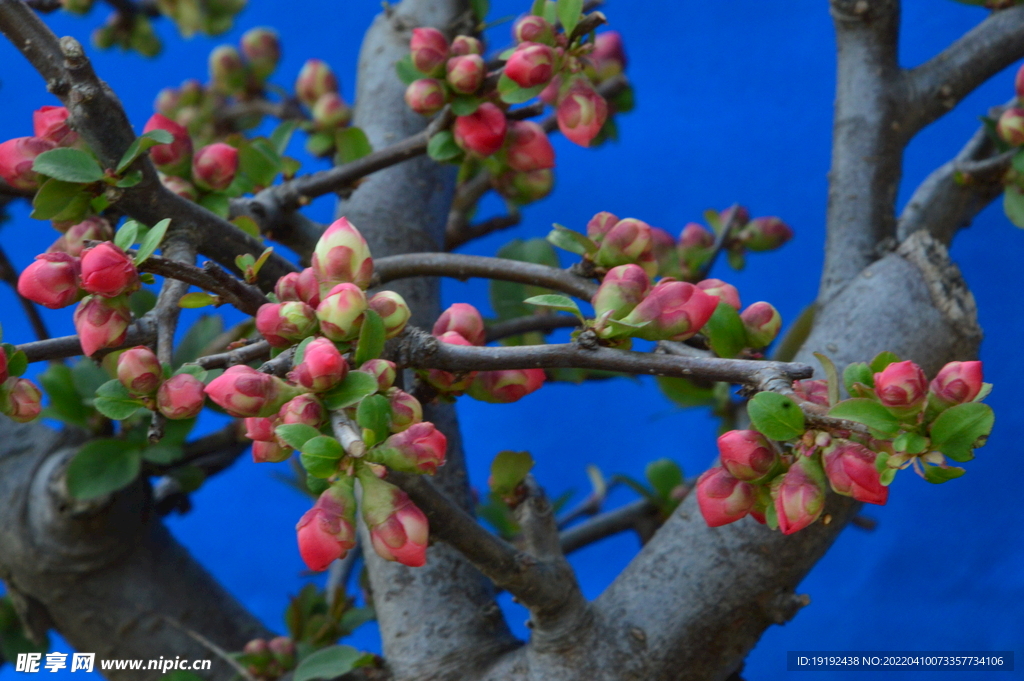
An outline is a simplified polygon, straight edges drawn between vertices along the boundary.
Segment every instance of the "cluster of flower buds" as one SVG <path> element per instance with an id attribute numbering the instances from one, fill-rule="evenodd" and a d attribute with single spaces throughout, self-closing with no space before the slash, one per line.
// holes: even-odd
<path id="1" fill-rule="evenodd" d="M 295 642 L 289 637 L 279 636 L 268 641 L 260 638 L 249 641 L 244 647 L 237 659 L 242 664 L 252 677 L 261 681 L 274 681 L 295 668 L 297 663 L 298 655 Z"/>
<path id="2" fill-rule="evenodd" d="M 0 346 L 0 412 L 17 422 L 22 423 L 28 422 L 37 418 L 41 412 L 41 393 L 38 387 L 28 379 L 10 375 L 6 350 Z"/>
<path id="3" fill-rule="evenodd" d="M 189 373 L 179 373 L 169 377 L 169 367 L 166 373 L 154 352 L 146 346 L 138 346 L 120 353 L 117 358 L 116 377 L 133 398 L 140 399 L 150 410 L 161 413 L 165 417 L 172 420 L 182 420 L 192 418 L 198 415 L 205 403 L 204 383 L 197 377 Z"/>
<path id="4" fill-rule="evenodd" d="M 699 506 L 708 525 L 714 527 L 734 522 L 748 515 L 789 535 L 813 524 L 823 513 L 827 489 L 862 502 L 884 505 L 888 500 L 889 487 L 897 471 L 911 466 L 927 481 L 938 483 L 960 476 L 964 470 L 947 465 L 947 458 L 965 462 L 973 456 L 971 450 L 984 442 L 992 425 L 991 408 L 977 402 L 987 393 L 980 362 L 950 362 L 929 382 L 918 365 L 890 357 L 874 362 L 877 371 L 866 364 L 854 364 L 846 370 L 846 386 L 853 398 L 830 406 L 828 383 L 824 380 L 795 381 L 793 397 L 817 407 L 831 407 L 830 413 L 854 423 L 865 423 L 864 430 L 808 430 L 787 442 L 774 442 L 756 430 L 728 431 L 718 438 L 719 465 L 705 472 L 696 483 Z"/>
<path id="5" fill-rule="evenodd" d="M 295 90 L 298 100 L 310 109 L 311 121 L 303 126 L 311 134 L 307 142 L 307 149 L 312 155 L 325 156 L 336 148 L 336 132 L 340 129 L 348 126 L 352 118 L 352 111 L 340 94 L 338 80 L 328 64 L 318 59 L 309 59 L 302 67 L 295 83 Z"/>
<path id="6" fill-rule="evenodd" d="M 542 387 L 546 379 L 546 373 L 541 369 L 514 369 L 457 373 L 434 369 L 420 373 L 423 379 L 442 394 L 451 397 L 465 393 L 478 400 L 493 403 L 512 403 Z M 485 325 L 479 312 L 474 306 L 463 303 L 455 303 L 443 312 L 434 325 L 432 333 L 440 342 L 463 346 L 483 346 L 486 341 Z"/>
<path id="7" fill-rule="evenodd" d="M 33 113 L 33 136 L 16 138 L 0 143 L 0 176 L 7 184 L 16 189 L 29 191 L 38 189 L 44 178 L 33 170 L 33 165 L 37 156 L 47 151 L 60 147 L 70 147 L 78 144 L 79 138 L 68 123 L 69 112 L 66 108 L 57 106 L 44 106 Z"/>

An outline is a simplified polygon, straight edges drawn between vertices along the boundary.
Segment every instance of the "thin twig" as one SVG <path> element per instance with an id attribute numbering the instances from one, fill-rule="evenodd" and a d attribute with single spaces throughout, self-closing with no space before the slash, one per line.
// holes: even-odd
<path id="1" fill-rule="evenodd" d="M 82 355 L 83 352 L 78 335 L 72 335 L 21 344 L 15 347 L 25 353 L 30 363 L 34 362 L 61 359 Z M 150 345 L 156 341 L 156 327 L 155 320 L 148 315 L 130 325 L 127 331 L 125 341 L 118 346 L 100 351 L 95 357 L 99 357 L 106 353 L 139 345 Z"/>
<path id="2" fill-rule="evenodd" d="M 533 332 L 549 333 L 557 329 L 578 327 L 581 323 L 577 317 L 568 315 L 543 314 L 522 317 L 496 322 L 486 327 L 486 342 L 490 343 L 505 338 Z"/>
<path id="3" fill-rule="evenodd" d="M 474 225 L 467 225 L 456 233 L 446 232 L 445 250 L 451 251 L 467 242 L 483 237 L 495 232 L 511 228 L 520 224 L 522 219 L 519 211 L 510 214 L 492 217 Z"/>
<path id="4" fill-rule="evenodd" d="M 21 295 L 17 290 L 18 274 L 13 265 L 8 258 L 4 250 L 0 246 L 0 277 L 12 287 L 23 308 L 38 340 L 45 340 L 51 337 L 35 303 Z"/>
<path id="5" fill-rule="evenodd" d="M 728 243 L 734 229 L 741 226 L 738 222 L 739 205 L 735 204 L 728 209 L 728 218 L 717 235 L 713 245 L 711 254 L 707 261 L 699 268 L 696 274 L 697 281 L 707 278 L 719 256 Z"/>
<path id="6" fill-rule="evenodd" d="M 562 551 L 567 554 L 608 537 L 629 530 L 636 530 L 639 523 L 655 517 L 659 511 L 648 499 L 640 499 L 616 509 L 597 515 L 586 521 L 563 531 L 560 536 Z"/>
<path id="7" fill-rule="evenodd" d="M 271 346 L 264 339 L 229 351 L 201 357 L 196 360 L 196 364 L 206 369 L 224 368 L 237 365 L 246 364 L 269 357 Z"/>
<path id="8" fill-rule="evenodd" d="M 259 290 L 244 283 L 227 273 L 214 263 L 208 261 L 202 269 L 188 263 L 178 262 L 165 257 L 152 256 L 140 265 L 140 271 L 148 272 L 196 286 L 206 291 L 217 294 L 223 301 L 232 305 L 246 314 L 255 315 L 261 305 L 269 301 Z"/>

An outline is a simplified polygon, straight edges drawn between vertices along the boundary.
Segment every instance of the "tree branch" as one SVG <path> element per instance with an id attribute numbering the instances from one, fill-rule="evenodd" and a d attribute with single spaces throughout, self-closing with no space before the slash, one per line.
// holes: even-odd
<path id="1" fill-rule="evenodd" d="M 78 336 L 73 335 L 20 344 L 15 347 L 26 353 L 29 363 L 60 359 L 82 355 L 83 351 Z M 156 341 L 156 326 L 155 319 L 150 316 L 146 316 L 129 326 L 124 343 L 115 347 L 106 349 L 100 353 L 105 353 L 138 345 L 150 345 Z"/>
<path id="2" fill-rule="evenodd" d="M 468 242 L 488 235 L 494 232 L 501 231 L 519 225 L 522 219 L 520 212 L 516 211 L 507 215 L 496 216 L 473 225 L 467 225 L 463 228 L 455 232 L 446 232 L 445 250 L 453 250 Z"/>
<path id="3" fill-rule="evenodd" d="M 505 338 L 531 332 L 549 333 L 555 330 L 563 328 L 574 328 L 580 326 L 580 322 L 577 317 L 568 315 L 546 314 L 540 314 L 499 321 L 489 325 L 486 329 L 486 342 L 490 343 Z"/>
<path id="4" fill-rule="evenodd" d="M 561 550 L 567 554 L 608 537 L 629 530 L 637 530 L 638 525 L 644 524 L 657 517 L 658 510 L 648 499 L 639 499 L 631 503 L 595 516 L 588 520 L 563 531 L 560 536 Z"/>

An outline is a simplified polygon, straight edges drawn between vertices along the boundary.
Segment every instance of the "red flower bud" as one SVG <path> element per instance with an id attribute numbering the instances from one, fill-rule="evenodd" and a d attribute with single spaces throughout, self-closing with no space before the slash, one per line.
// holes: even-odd
<path id="1" fill-rule="evenodd" d="M 778 334 L 782 323 L 781 316 L 773 306 L 766 302 L 758 302 L 751 305 L 741 313 L 740 317 L 743 323 L 751 347 L 762 348 L 770 344 Z"/>
<path id="2" fill-rule="evenodd" d="M 67 147 L 74 145 L 78 139 L 78 134 L 71 129 L 67 122 L 69 111 L 64 106 L 44 106 L 33 112 L 34 137 L 51 141 L 58 146 Z"/>
<path id="3" fill-rule="evenodd" d="M 126 296 L 110 298 L 95 295 L 84 298 L 74 312 L 74 324 L 85 355 L 91 356 L 100 349 L 114 347 L 123 343 L 127 333 L 127 329 L 131 322 L 131 313 Z"/>
<path id="4" fill-rule="evenodd" d="M 639 220 L 632 218 L 622 219 L 604 235 L 597 253 L 593 255 L 595 264 L 607 268 L 630 263 L 640 264 L 650 277 L 657 274 L 657 264 L 653 258 L 652 241 L 650 226 Z"/>
<path id="5" fill-rule="evenodd" d="M 1 346 L 0 349 L 0 385 L 7 380 L 9 376 L 8 365 L 8 360 L 6 352 Z"/>
<path id="6" fill-rule="evenodd" d="M 82 286 L 87 292 L 107 297 L 114 297 L 135 292 L 140 286 L 139 274 L 131 258 L 112 242 L 104 242 L 96 246 L 86 249 L 82 252 L 80 277 Z"/>
<path id="7" fill-rule="evenodd" d="M 706 249 L 710 248 L 714 245 L 715 239 L 714 235 L 702 225 L 692 222 L 687 224 L 681 232 L 679 244 L 680 249 Z"/>
<path id="8" fill-rule="evenodd" d="M 279 636 L 270 640 L 268 644 L 268 648 L 276 661 L 282 669 L 289 670 L 294 668 L 296 660 L 296 645 L 289 637 Z"/>
<path id="9" fill-rule="evenodd" d="M 473 94 L 481 87 L 486 73 L 486 68 L 481 56 L 474 54 L 454 57 L 447 61 L 446 72 L 446 80 L 455 92 L 462 94 Z"/>
<path id="10" fill-rule="evenodd" d="M 391 409 L 391 414 L 389 422 L 389 428 L 393 434 L 404 431 L 413 425 L 421 422 L 423 417 L 421 404 L 415 397 L 397 388 L 391 387 L 386 390 Z M 366 371 L 366 364 L 359 370 Z"/>
<path id="11" fill-rule="evenodd" d="M 432 330 L 432 334 L 439 337 L 447 332 L 455 331 L 472 345 L 481 345 L 485 343 L 486 332 L 483 320 L 479 312 L 474 306 L 464 303 L 455 303 L 445 310 L 436 321 Z"/>
<path id="12" fill-rule="evenodd" d="M 405 100 L 410 109 L 424 116 L 429 116 L 441 110 L 448 101 L 448 91 L 440 80 L 423 78 L 412 82 L 408 87 L 405 93 Z"/>
<path id="13" fill-rule="evenodd" d="M 108 241 L 113 238 L 114 232 L 109 223 L 103 218 L 96 216 L 92 216 L 72 226 L 49 248 L 47 252 L 62 252 L 74 257 L 80 257 L 85 247 L 85 241 Z"/>
<path id="14" fill-rule="evenodd" d="M 827 381 L 819 379 L 817 380 L 802 380 L 794 381 L 793 386 L 794 394 L 801 399 L 816 404 L 823 406 L 829 406 L 828 388 Z"/>
<path id="15" fill-rule="evenodd" d="M 473 37 L 463 35 L 459 35 L 452 41 L 450 50 L 451 56 L 479 55 L 483 55 L 483 46 L 480 40 Z"/>
<path id="16" fill-rule="evenodd" d="M 37 189 L 41 181 L 40 177 L 32 168 L 35 158 L 40 154 L 55 148 L 56 144 L 51 141 L 34 137 L 23 137 L 13 139 L 0 143 L 0 176 L 15 189 L 26 190 L 33 190 Z"/>
<path id="17" fill-rule="evenodd" d="M 154 130 L 162 130 L 171 134 L 174 138 L 171 143 L 155 145 L 150 150 L 150 156 L 153 162 L 161 171 L 174 175 L 184 173 L 187 169 L 191 160 L 193 148 L 192 141 L 187 129 L 160 113 L 156 113 L 147 122 L 144 128 L 144 133 Z"/>
<path id="18" fill-rule="evenodd" d="M 320 321 L 321 333 L 328 338 L 335 341 L 342 341 L 351 340 L 357 337 L 362 323 L 363 313 L 367 308 L 367 301 L 361 288 L 352 283 L 342 283 L 331 289 L 316 310 L 316 315 Z"/>
<path id="19" fill-rule="evenodd" d="M 138 395 L 151 395 L 157 390 L 163 379 L 163 370 L 157 357 L 150 348 L 143 346 L 136 346 L 120 354 L 117 361 L 117 378 L 131 394 Z"/>
<path id="20" fill-rule="evenodd" d="M 998 120 L 996 128 L 998 135 L 1008 144 L 1012 146 L 1019 146 L 1024 145 L 1024 109 L 1016 107 L 1011 107 L 1004 111 Z"/>
<path id="21" fill-rule="evenodd" d="M 750 482 L 759 481 L 772 471 L 778 459 L 778 454 L 764 436 L 753 430 L 731 430 L 719 436 L 717 443 L 723 467 L 735 478 Z"/>
<path id="22" fill-rule="evenodd" d="M 374 295 L 368 302 L 368 308 L 373 310 L 383 319 L 387 339 L 394 338 L 403 332 L 412 313 L 405 301 L 398 293 L 391 291 L 383 291 Z"/>
<path id="23" fill-rule="evenodd" d="M 716 527 L 728 524 L 741 519 L 749 513 L 754 506 L 755 494 L 753 486 L 749 483 L 738 480 L 721 467 L 714 467 L 704 472 L 697 481 L 696 488 L 698 504 L 702 515 L 709 527 Z"/>
<path id="24" fill-rule="evenodd" d="M 495 105 L 489 102 L 485 102 L 479 106 L 475 112 L 469 115 L 457 117 L 454 126 L 454 135 L 456 143 L 463 149 L 485 157 L 494 154 L 503 146 L 507 130 L 507 124 L 504 112 Z"/>
<path id="25" fill-rule="evenodd" d="M 584 78 L 576 78 L 559 100 L 557 107 L 557 118 L 560 130 L 570 141 L 587 148 L 598 134 L 606 121 L 608 109 L 606 100 L 598 94 L 589 81 Z"/>
<path id="26" fill-rule="evenodd" d="M 415 422 L 400 432 L 389 437 L 374 454 L 376 459 L 390 468 L 401 472 L 434 474 L 439 466 L 444 465 L 448 438 L 430 422 Z"/>
<path id="27" fill-rule="evenodd" d="M 384 392 L 391 388 L 397 376 L 397 368 L 394 362 L 382 359 L 372 359 L 365 362 L 359 367 L 359 371 L 373 375 L 376 379 L 378 383 L 378 391 Z"/>
<path id="28" fill-rule="evenodd" d="M 357 474 L 363 490 L 362 513 L 371 537 L 371 542 L 376 552 L 386 560 L 396 561 L 411 567 L 419 567 L 425 564 L 429 530 L 428 521 L 420 509 L 416 507 L 402 490 L 378 478 L 366 468 L 361 468 Z"/>
<path id="29" fill-rule="evenodd" d="M 514 170 L 525 172 L 553 168 L 555 164 L 555 152 L 546 133 L 540 125 L 531 121 L 514 121 L 509 127 L 509 145 L 507 151 L 507 158 L 509 166 Z"/>
<path id="30" fill-rule="evenodd" d="M 281 424 L 279 414 L 268 417 L 250 417 L 245 419 L 246 432 L 245 436 L 253 441 L 270 442 L 276 442 L 275 428 Z"/>
<path id="31" fill-rule="evenodd" d="M 825 476 L 820 464 L 813 457 L 799 456 L 797 460 L 787 472 L 774 481 L 771 487 L 780 530 L 787 535 L 792 534 L 810 525 L 819 518 L 824 508 L 826 485 Z"/>
<path id="32" fill-rule="evenodd" d="M 464 391 L 468 388 L 477 372 L 472 371 L 457 375 L 450 372 L 431 368 L 426 374 L 426 381 L 440 391 L 455 393 Z M 437 337 L 439 341 L 455 345 L 466 346 L 472 346 L 471 342 L 455 331 L 447 331 Z"/>
<path id="33" fill-rule="evenodd" d="M 312 114 L 313 120 L 318 130 L 333 130 L 348 124 L 351 120 L 352 112 L 338 93 L 330 92 L 321 96 L 312 108 Z"/>
<path id="34" fill-rule="evenodd" d="M 955 362 L 946 363 L 930 384 L 930 390 L 937 400 L 945 406 L 950 406 L 967 402 L 974 400 L 980 392 L 983 386 L 983 371 L 982 362 L 978 361 Z"/>
<path id="35" fill-rule="evenodd" d="M 410 44 L 411 57 L 414 67 L 424 74 L 433 75 L 437 74 L 448 58 L 449 46 L 447 39 L 441 32 L 433 28 L 426 27 L 413 29 Z"/>
<path id="36" fill-rule="evenodd" d="M 676 241 L 667 231 L 651 226 L 652 252 L 658 264 L 658 273 L 664 276 L 675 276 L 679 267 Z"/>
<path id="37" fill-rule="evenodd" d="M 517 20 L 512 29 L 513 38 L 520 43 L 528 42 L 537 43 L 542 43 L 548 45 L 554 45 L 555 41 L 555 34 L 554 27 L 547 21 L 543 17 L 534 15 L 526 15 Z"/>
<path id="38" fill-rule="evenodd" d="M 523 88 L 532 88 L 548 83 L 554 75 L 555 55 L 554 50 L 548 45 L 527 42 L 519 45 L 508 59 L 505 66 L 505 75 Z"/>
<path id="39" fill-rule="evenodd" d="M 0 389 L 2 396 L 0 403 L 0 411 L 16 422 L 21 423 L 29 422 L 37 418 L 41 412 L 41 402 L 42 396 L 40 390 L 29 379 L 9 377 Z"/>
<path id="40" fill-rule="evenodd" d="M 302 362 L 296 365 L 288 377 L 305 388 L 317 392 L 323 392 L 332 388 L 343 380 L 348 372 L 347 362 L 332 342 L 325 338 L 316 338 L 307 344 L 303 351 Z"/>
<path id="41" fill-rule="evenodd" d="M 80 295 L 79 282 L 80 260 L 64 253 L 47 253 L 36 256 L 36 260 L 22 272 L 19 278 L 17 288 L 19 294 L 32 301 L 51 309 L 57 309 L 68 306 L 77 300 Z"/>
<path id="42" fill-rule="evenodd" d="M 273 347 L 286 348 L 317 332 L 318 324 L 315 310 L 305 303 L 297 301 L 288 301 L 281 303 L 268 303 L 261 306 L 258 311 L 255 320 L 255 324 L 258 331 Z"/>
<path id="43" fill-rule="evenodd" d="M 491 403 L 512 403 L 537 390 L 544 385 L 546 377 L 544 370 L 536 369 L 516 369 L 489 371 L 484 371 L 477 374 L 467 391 L 470 396 L 478 400 Z"/>
<path id="44" fill-rule="evenodd" d="M 234 95 L 243 93 L 246 89 L 247 79 L 247 74 L 245 66 L 237 49 L 229 45 L 222 45 L 215 48 L 209 55 L 208 66 L 212 88 L 215 92 L 226 95 Z"/>
<path id="45" fill-rule="evenodd" d="M 171 175 L 166 175 L 160 172 L 159 176 L 162 185 L 174 194 L 193 202 L 197 201 L 198 197 L 198 191 L 192 183 L 180 177 Z"/>
<path id="46" fill-rule="evenodd" d="M 923 371 L 914 362 L 909 361 L 890 363 L 882 372 L 874 374 L 875 390 L 881 403 L 889 407 L 908 409 L 913 409 L 922 405 L 926 398 L 928 387 L 928 381 Z"/>
<path id="47" fill-rule="evenodd" d="M 338 283 L 352 283 L 362 289 L 367 289 L 373 274 L 373 264 L 368 245 L 357 229 L 345 218 L 340 218 L 330 225 L 318 241 L 312 257 L 312 268 L 320 285 L 321 300 Z"/>
<path id="48" fill-rule="evenodd" d="M 205 388 L 206 395 L 233 416 L 239 417 L 270 416 L 277 413 L 282 405 L 296 395 L 299 391 L 276 377 L 258 371 L 245 365 L 236 365 L 228 368 L 223 374 L 212 381 Z"/>
<path id="49" fill-rule="evenodd" d="M 320 59 L 311 59 L 306 61 L 299 73 L 295 86 L 296 94 L 301 102 L 311 108 L 321 96 L 329 92 L 338 92 L 338 86 L 337 79 L 330 67 Z"/>
<path id="50" fill-rule="evenodd" d="M 705 279 L 695 285 L 706 293 L 717 298 L 721 302 L 725 302 L 738 311 L 741 306 L 738 290 L 733 286 L 719 279 Z"/>
<path id="51" fill-rule="evenodd" d="M 620 74 L 626 69 L 627 60 L 624 50 L 621 34 L 615 31 L 607 31 L 596 36 L 593 51 L 590 56 L 599 80 L 603 81 Z"/>
<path id="52" fill-rule="evenodd" d="M 280 278 L 275 286 L 275 294 L 280 301 L 301 301 L 314 308 L 318 307 L 320 300 L 319 283 L 312 268 L 307 268 L 299 272 L 291 272 Z"/>
<path id="53" fill-rule="evenodd" d="M 1015 90 L 1018 100 L 1024 99 L 1024 66 L 1021 66 L 1018 71 L 1015 77 Z"/>
<path id="54" fill-rule="evenodd" d="M 334 560 L 344 557 L 356 544 L 356 527 L 355 520 L 356 502 L 353 490 L 353 478 L 343 477 L 322 493 L 314 507 L 305 513 L 296 525 L 298 544 L 301 557 L 309 569 L 315 571 L 324 571 Z"/>
<path id="55" fill-rule="evenodd" d="M 240 42 L 243 53 L 258 80 L 265 80 L 276 68 L 281 56 L 280 40 L 278 34 L 274 29 L 265 27 L 256 27 L 243 34 Z"/>
<path id="56" fill-rule="evenodd" d="M 193 178 L 197 186 L 203 189 L 211 191 L 223 191 L 230 185 L 234 179 L 238 166 L 238 153 L 236 149 L 224 143 L 214 143 L 200 149 L 193 158 L 192 165 Z"/>
<path id="57" fill-rule="evenodd" d="M 277 463 L 287 460 L 292 454 L 293 450 L 289 447 L 283 446 L 276 441 L 271 442 L 259 440 L 253 442 L 251 451 L 252 457 L 254 463 Z"/>
<path id="58" fill-rule="evenodd" d="M 879 455 L 862 445 L 857 443 L 840 441 L 839 445 L 824 452 L 823 456 L 825 471 L 834 491 L 845 496 L 850 496 L 859 501 L 881 505 L 886 504 L 889 489 L 881 484 L 880 475 L 875 462 Z"/>
<path id="59" fill-rule="evenodd" d="M 586 230 L 587 236 L 598 245 L 601 244 L 606 234 L 612 230 L 620 221 L 617 216 L 609 212 L 599 212 L 588 222 Z"/>
<path id="60" fill-rule="evenodd" d="M 520 204 L 528 204 L 544 198 L 553 190 L 554 178 L 553 172 L 549 168 L 527 172 L 508 171 L 503 173 L 496 179 L 495 186 L 497 191 L 505 198 Z"/>
<path id="61" fill-rule="evenodd" d="M 184 373 L 175 375 L 161 384 L 157 392 L 157 405 L 160 413 L 170 420 L 181 420 L 193 418 L 199 414 L 205 403 L 204 384 L 193 375 Z"/>
<path id="62" fill-rule="evenodd" d="M 685 340 L 698 333 L 714 312 L 718 302 L 716 298 L 707 294 L 692 284 L 663 279 L 648 294 L 645 298 L 623 321 L 634 324 L 650 322 L 632 334 L 637 337 L 649 340 Z"/>
<path id="63" fill-rule="evenodd" d="M 748 250 L 757 252 L 772 250 L 778 248 L 793 238 L 793 230 L 777 217 L 760 217 L 749 221 L 739 234 L 739 239 Z"/>
<path id="64" fill-rule="evenodd" d="M 326 415 L 326 411 L 317 397 L 308 393 L 295 397 L 283 405 L 278 413 L 281 423 L 285 425 L 302 424 L 317 428 L 322 424 Z"/>
<path id="65" fill-rule="evenodd" d="M 595 315 L 599 318 L 603 318 L 610 312 L 609 319 L 621 319 L 634 309 L 643 299 L 651 287 L 650 279 L 640 266 L 633 264 L 628 264 L 615 267 L 608 271 L 592 300 L 592 304 L 595 310 Z"/>

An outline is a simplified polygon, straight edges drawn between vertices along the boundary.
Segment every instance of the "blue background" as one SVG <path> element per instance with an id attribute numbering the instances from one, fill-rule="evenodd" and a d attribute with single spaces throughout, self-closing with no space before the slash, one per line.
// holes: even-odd
<path id="1" fill-rule="evenodd" d="M 523 227 L 473 243 L 465 252 L 491 255 L 512 236 L 543 236 L 555 221 L 579 229 L 599 209 L 640 218 L 675 233 L 706 210 L 741 202 L 756 215 L 779 215 L 795 229 L 797 237 L 780 252 L 752 257 L 746 270 L 736 274 L 720 262 L 714 274 L 737 285 L 746 303 L 768 299 L 790 320 L 815 296 L 822 259 L 835 66 L 833 30 L 825 2 L 734 0 L 709 2 L 612 2 L 605 8 L 613 27 L 625 35 L 639 107 L 619 120 L 620 141 L 588 152 L 556 136 L 557 189 L 550 198 L 526 209 Z M 1024 237 L 995 207 L 987 209 L 951 249 L 976 297 L 986 337 L 982 351 L 997 427 L 964 478 L 936 487 L 909 473 L 899 476 L 888 505 L 864 510 L 880 524 L 874 533 L 849 528 L 799 588 L 813 600 L 790 624 L 770 628 L 748 659 L 748 680 L 786 677 L 786 650 L 1013 650 L 1024 653 L 1024 537 L 1019 520 L 1022 402 L 1012 396 L 1024 377 L 1018 343 L 1024 306 L 1019 283 Z M 647 460 L 669 456 L 695 476 L 715 457 L 715 422 L 703 411 L 681 411 L 662 397 L 649 379 L 552 386 L 508 407 L 461 399 L 459 406 L 474 485 L 484 485 L 490 460 L 501 449 L 530 450 L 538 461 L 535 473 L 553 495 L 575 488 L 577 502 L 588 489 L 584 466 L 640 475 Z M 246 458 L 196 493 L 192 513 L 167 520 L 174 533 L 244 604 L 279 632 L 287 598 L 309 580 L 294 546 L 294 524 L 309 502 L 270 476 L 274 466 L 256 466 Z M 206 55 L 215 44 L 231 42 L 254 25 L 274 25 L 282 32 L 285 55 L 275 81 L 289 87 L 305 58 L 322 57 L 337 70 L 347 101 L 352 101 L 360 36 L 381 6 L 376 0 L 252 2 L 228 37 L 181 41 L 166 22 L 157 22 L 166 52 L 154 61 L 115 51 L 93 55 L 96 68 L 120 96 L 139 131 L 160 88 L 191 78 L 206 79 Z M 907 151 L 901 205 L 928 172 L 952 156 L 977 127 L 977 117 L 1012 94 L 1012 68 L 972 94 L 950 114 L 921 133 Z M 905 2 L 901 63 L 912 67 L 936 53 L 987 15 L 984 11 L 943 0 L 909 0 Z M 6 138 L 31 134 L 31 110 L 56 101 L 16 51 L 4 41 L 0 46 L 0 127 Z M 596 597 L 638 550 L 637 539 L 627 534 L 581 550 L 571 558 L 587 596 Z M 19 269 L 57 237 L 48 225 L 30 220 L 23 205 L 16 205 L 2 240 Z M 6 340 L 16 343 L 32 337 L 9 290 L 0 288 Z M 86 40 L 105 9 L 85 19 L 56 14 L 46 19 L 57 32 Z M 468 301 L 488 310 L 486 285 L 445 283 L 445 302 Z M 513 15 L 526 9 L 526 0 L 493 0 L 491 18 Z M 72 332 L 70 312 L 43 312 L 56 334 Z M 348 642 L 378 651 L 379 641 L 371 623 Z M 509 621 L 520 636 L 526 613 L 506 600 Z M 804 678 L 863 679 L 863 672 L 817 672 Z M 310 207 L 310 216 L 329 222 L 332 206 L 326 199 Z M 495 48 L 508 42 L 508 23 L 490 31 Z M 952 674 L 918 672 L 916 678 L 944 678 Z M 17 674 L 5 666 L 0 681 L 13 681 Z M 612 504 L 630 500 L 630 493 L 616 492 Z"/>

